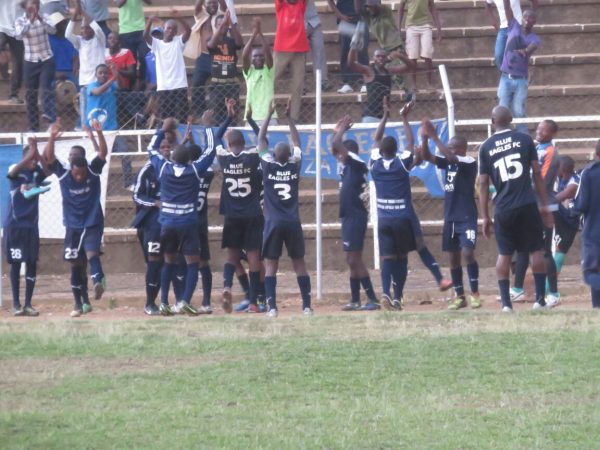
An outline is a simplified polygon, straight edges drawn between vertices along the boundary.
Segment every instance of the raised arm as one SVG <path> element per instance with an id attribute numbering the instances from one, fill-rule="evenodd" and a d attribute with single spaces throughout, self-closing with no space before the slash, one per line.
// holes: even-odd
<path id="1" fill-rule="evenodd" d="M 375 134 L 374 140 L 377 148 L 380 148 L 381 142 L 384 136 L 386 124 L 390 114 L 389 107 L 389 97 L 385 96 L 383 99 L 383 114 L 382 118 L 379 123 L 378 127 Z"/>
<path id="2" fill-rule="evenodd" d="M 111 87 L 114 82 L 114 80 L 111 76 L 105 83 L 95 88 L 91 89 L 90 93 L 94 96 L 98 96 L 103 94 L 104 93 Z"/>
<path id="3" fill-rule="evenodd" d="M 108 148 L 107 143 L 104 136 L 102 128 L 102 124 L 97 120 L 93 120 L 91 123 L 92 128 L 95 130 L 98 136 L 98 144 L 97 157 L 105 162 L 108 154 Z"/>
<path id="4" fill-rule="evenodd" d="M 292 142 L 295 147 L 300 147 L 301 143 L 300 140 L 300 136 L 296 127 L 296 125 L 290 113 L 291 105 L 291 99 L 289 99 L 288 102 L 285 113 L 285 116 L 288 120 L 288 124 L 290 132 L 290 137 Z"/>
<path id="5" fill-rule="evenodd" d="M 414 105 L 414 102 L 409 102 L 404 105 L 400 111 L 400 114 L 402 118 L 404 131 L 407 141 L 407 147 L 409 152 L 414 153 L 415 147 L 414 142 L 414 138 L 411 127 L 408 120 L 409 113 L 410 113 Z"/>
<path id="6" fill-rule="evenodd" d="M 183 29 L 184 30 L 181 36 L 182 42 L 185 43 L 188 41 L 191 35 L 191 28 L 187 21 L 184 18 L 176 16 L 176 20 L 179 22 Z M 177 11 L 173 9 L 173 11 L 174 16 L 177 12 Z"/>
<path id="7" fill-rule="evenodd" d="M 79 47 L 79 42 L 77 37 L 74 33 L 75 21 L 75 15 L 69 22 L 66 28 L 65 33 L 65 37 L 71 42 L 74 47 L 78 49 Z"/>
<path id="8" fill-rule="evenodd" d="M 251 105 L 248 105 L 246 116 L 246 119 L 247 123 L 252 129 L 256 136 L 258 136 L 260 129 L 257 123 L 253 120 L 252 115 L 252 109 Z"/>
<path id="9" fill-rule="evenodd" d="M 201 14 L 204 3 L 204 0 L 196 0 L 194 10 L 194 16 L 197 17 Z"/>
<path id="10" fill-rule="evenodd" d="M 31 161 L 38 159 L 37 141 L 35 137 L 28 137 L 28 151 L 23 156 L 22 160 L 16 164 L 10 169 L 8 173 L 8 177 L 12 179 L 16 178 L 19 174 Z"/>
<path id="11" fill-rule="evenodd" d="M 235 44 L 238 49 L 243 47 L 244 44 L 242 35 L 241 34 L 237 23 L 231 25 L 231 34 L 234 40 Z"/>
<path id="12" fill-rule="evenodd" d="M 428 142 L 428 131 L 426 127 L 425 123 L 422 122 L 422 126 L 420 128 L 421 141 L 422 141 L 421 145 L 417 149 L 417 154 L 420 160 L 435 163 L 435 156 L 430 152 Z"/>
<path id="13" fill-rule="evenodd" d="M 257 144 L 257 149 L 260 156 L 261 156 L 268 151 L 268 145 L 267 134 L 270 120 L 275 110 L 275 103 L 271 102 L 268 112 L 267 116 L 264 121 L 261 127 L 258 135 Z"/>
<path id="14" fill-rule="evenodd" d="M 362 75 L 365 82 L 367 83 L 373 81 L 375 75 L 373 70 L 370 66 L 366 66 L 362 64 L 357 61 L 357 53 L 356 49 L 351 48 L 348 55 L 348 67 L 351 71 Z"/>
<path id="15" fill-rule="evenodd" d="M 97 141 L 93 133 L 93 129 L 88 126 L 84 126 L 84 129 L 93 146 L 95 154 L 96 153 L 98 153 L 100 149 Z"/>
<path id="16" fill-rule="evenodd" d="M 234 119 L 236 114 L 235 107 L 237 103 L 235 99 L 227 98 L 225 102 L 227 112 L 227 116 L 224 122 L 220 126 L 216 134 L 216 138 L 218 142 L 222 142 L 222 139 L 229 126 Z"/>
<path id="17" fill-rule="evenodd" d="M 210 38 L 207 43 L 207 47 L 210 49 L 215 49 L 220 41 L 225 35 L 227 31 L 231 24 L 229 12 L 227 12 L 224 19 L 217 30 Z"/>
<path id="18" fill-rule="evenodd" d="M 458 159 L 456 155 L 448 149 L 446 145 L 442 142 L 437 134 L 434 126 L 429 119 L 423 119 L 422 123 L 422 127 L 427 137 L 431 138 L 440 152 L 445 158 L 449 163 L 457 163 Z M 435 158 L 432 154 L 431 157 L 433 159 L 428 159 L 429 161 L 434 162 Z"/>
<path id="19" fill-rule="evenodd" d="M 157 17 L 155 16 L 151 16 L 146 22 L 146 23 L 143 35 L 144 41 L 150 46 L 152 45 L 152 41 L 151 30 L 153 22 L 155 21 Z"/>
<path id="20" fill-rule="evenodd" d="M 260 33 L 260 19 L 256 16 L 253 20 L 253 32 L 250 38 L 243 48 L 242 55 L 242 63 L 243 71 L 246 72 L 248 71 L 251 65 L 251 55 L 253 48 L 254 42 L 257 37 Z"/>
<path id="21" fill-rule="evenodd" d="M 334 135 L 332 141 L 332 148 L 331 146 L 332 153 L 340 162 L 345 163 L 348 157 L 348 150 L 343 143 L 343 139 L 344 133 L 352 127 L 352 118 L 348 115 L 344 115 L 337 123 L 334 128 Z"/>
<path id="22" fill-rule="evenodd" d="M 45 147 L 43 155 L 49 165 L 52 165 L 56 161 L 55 152 L 55 141 L 59 138 L 62 133 L 62 129 L 60 119 L 59 117 L 56 122 L 50 126 L 49 131 L 49 138 L 47 143 Z"/>
<path id="23" fill-rule="evenodd" d="M 193 162 L 198 174 L 202 174 L 212 165 L 215 158 L 216 152 L 216 147 L 212 129 L 207 127 L 205 130 L 206 137 L 205 141 L 207 145 L 205 149 L 199 159 Z"/>

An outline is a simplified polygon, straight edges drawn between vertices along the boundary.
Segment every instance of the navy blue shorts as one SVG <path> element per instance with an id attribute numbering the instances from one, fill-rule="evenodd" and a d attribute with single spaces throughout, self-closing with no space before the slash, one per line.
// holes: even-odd
<path id="1" fill-rule="evenodd" d="M 379 218 L 378 225 L 378 238 L 380 255 L 384 257 L 393 256 L 405 256 L 411 251 L 416 250 L 416 238 L 414 232 L 413 224 L 411 218 Z"/>
<path id="2" fill-rule="evenodd" d="M 362 251 L 363 249 L 368 220 L 366 216 L 362 217 L 353 216 L 349 217 L 343 217 L 341 220 L 342 237 L 343 245 L 343 250 L 347 252 Z"/>
<path id="3" fill-rule="evenodd" d="M 197 228 L 197 224 L 189 224 L 191 225 L 176 226 L 162 226 L 160 238 L 161 238 L 160 243 L 163 253 L 168 254 L 172 254 L 181 253 L 187 256 L 198 256 L 200 253 L 200 245 Z"/>
<path id="4" fill-rule="evenodd" d="M 556 248 L 559 251 L 566 254 L 568 252 L 572 245 L 576 236 L 578 229 L 573 227 L 565 220 L 561 214 L 554 213 L 555 224 L 554 229 L 554 235 L 553 237 Z"/>
<path id="5" fill-rule="evenodd" d="M 415 240 L 423 237 L 423 234 L 419 219 L 415 212 L 413 210 L 410 214 L 410 216 L 411 226 L 413 230 L 413 234 L 415 238 Z"/>
<path id="6" fill-rule="evenodd" d="M 4 240 L 6 257 L 9 264 L 18 263 L 33 263 L 38 260 L 39 248 L 39 230 L 37 226 L 29 228 L 11 227 L 10 226 L 4 229 Z"/>
<path id="7" fill-rule="evenodd" d="M 600 271 L 600 243 L 581 239 L 581 247 L 582 269 L 584 272 L 589 271 Z"/>
<path id="8" fill-rule="evenodd" d="M 153 225 L 142 228 L 143 242 L 144 251 L 146 255 L 155 256 L 160 256 L 162 252 L 161 241 L 161 227 L 159 223 L 154 223 Z"/>
<path id="9" fill-rule="evenodd" d="M 211 257 L 209 245 L 208 222 L 206 221 L 201 221 L 198 225 L 198 231 L 200 254 L 200 258 L 204 261 L 209 261 Z"/>
<path id="10" fill-rule="evenodd" d="M 75 261 L 79 259 L 85 258 L 85 253 L 88 252 L 100 253 L 103 231 L 103 224 L 93 226 L 81 229 L 79 228 L 67 228 L 64 241 L 64 259 L 67 261 Z"/>
<path id="11" fill-rule="evenodd" d="M 531 204 L 501 213 L 494 216 L 494 230 L 497 243 L 498 251 L 500 255 L 511 255 L 515 252 L 525 252 L 530 253 L 536 251 L 542 250 L 544 246 L 544 229 L 541 217 L 536 204 Z"/>
<path id="12" fill-rule="evenodd" d="M 234 218 L 225 216 L 222 239 L 222 248 L 243 249 L 247 251 L 260 250 L 262 246 L 263 240 L 264 216 L 260 216 L 239 218 Z"/>
<path id="13" fill-rule="evenodd" d="M 289 258 L 296 259 L 304 257 L 305 253 L 305 246 L 302 228 L 300 221 L 291 221 L 287 222 L 279 221 L 266 221 L 264 228 L 264 242 L 262 255 L 266 259 L 278 259 L 282 253 L 283 246 L 285 243 Z"/>
<path id="14" fill-rule="evenodd" d="M 442 250 L 445 252 L 459 252 L 462 248 L 473 249 L 476 247 L 477 233 L 477 222 L 450 222 L 444 222 L 442 241 Z"/>

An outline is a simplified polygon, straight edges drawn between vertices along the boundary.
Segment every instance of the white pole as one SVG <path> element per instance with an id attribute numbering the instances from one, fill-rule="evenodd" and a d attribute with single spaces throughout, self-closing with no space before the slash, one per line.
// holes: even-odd
<path id="1" fill-rule="evenodd" d="M 316 153 L 315 157 L 316 167 L 316 240 L 316 296 L 317 300 L 322 300 L 322 197 L 321 174 L 321 126 L 322 112 L 321 108 L 322 104 L 321 69 L 315 70 L 316 94 Z"/>
<path id="2" fill-rule="evenodd" d="M 378 237 L 378 220 L 377 213 L 376 194 L 376 190 L 374 182 L 370 180 L 369 184 L 370 208 L 370 217 L 371 223 L 373 230 L 373 248 L 374 266 L 375 270 L 380 270 L 380 253 Z"/>
<path id="3" fill-rule="evenodd" d="M 448 77 L 445 65 L 439 65 L 439 71 L 443 87 L 445 99 L 447 104 L 448 120 L 448 124 L 449 138 L 454 137 L 455 133 L 455 107 L 450 86 Z"/>

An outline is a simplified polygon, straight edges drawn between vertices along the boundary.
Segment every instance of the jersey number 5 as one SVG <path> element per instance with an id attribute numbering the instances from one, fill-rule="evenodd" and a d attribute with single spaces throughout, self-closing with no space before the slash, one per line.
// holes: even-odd
<path id="1" fill-rule="evenodd" d="M 508 155 L 494 163 L 494 167 L 499 170 L 500 177 L 502 182 L 505 182 L 519 178 L 523 173 L 523 167 L 522 163 L 518 159 L 520 158 L 520 154 L 512 154 Z"/>
<path id="2" fill-rule="evenodd" d="M 245 178 L 239 178 L 241 179 L 229 178 L 225 179 L 225 182 L 228 188 L 229 193 L 231 197 L 238 198 L 243 198 L 250 195 L 251 191 L 250 178 L 249 177 Z"/>

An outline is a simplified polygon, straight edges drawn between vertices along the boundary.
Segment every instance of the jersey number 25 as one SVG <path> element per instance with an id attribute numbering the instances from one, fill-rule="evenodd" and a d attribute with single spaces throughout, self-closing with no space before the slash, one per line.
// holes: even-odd
<path id="1" fill-rule="evenodd" d="M 251 194 L 250 177 L 245 178 L 236 179 L 234 178 L 226 178 L 225 182 L 228 188 L 228 191 L 231 197 L 236 198 L 243 198 Z"/>

